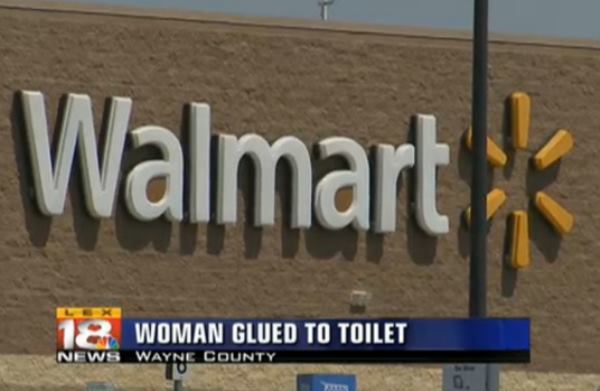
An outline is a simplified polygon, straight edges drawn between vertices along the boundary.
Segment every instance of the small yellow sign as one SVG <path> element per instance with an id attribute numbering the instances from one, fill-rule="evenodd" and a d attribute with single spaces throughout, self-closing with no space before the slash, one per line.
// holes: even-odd
<path id="1" fill-rule="evenodd" d="M 121 308 L 115 307 L 60 307 L 56 309 L 56 318 L 70 319 L 93 318 L 121 318 Z"/>

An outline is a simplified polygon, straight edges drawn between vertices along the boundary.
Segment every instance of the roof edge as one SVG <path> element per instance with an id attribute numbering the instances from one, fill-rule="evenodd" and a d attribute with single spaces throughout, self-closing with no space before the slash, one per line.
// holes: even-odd
<path id="1" fill-rule="evenodd" d="M 0 9 L 10 9 L 28 11 L 70 13 L 155 19 L 176 20 L 201 23 L 220 24 L 265 28 L 273 28 L 295 30 L 319 31 L 386 36 L 398 36 L 412 38 L 437 39 L 460 41 L 471 41 L 473 33 L 466 31 L 365 24 L 360 23 L 312 20 L 285 18 L 243 16 L 195 11 L 171 10 L 166 9 L 89 4 L 73 2 L 38 0 L 0 0 Z M 496 44 L 512 44 L 517 45 L 589 49 L 600 50 L 600 41 L 573 39 L 551 38 L 502 34 L 490 34 L 490 42 Z"/>

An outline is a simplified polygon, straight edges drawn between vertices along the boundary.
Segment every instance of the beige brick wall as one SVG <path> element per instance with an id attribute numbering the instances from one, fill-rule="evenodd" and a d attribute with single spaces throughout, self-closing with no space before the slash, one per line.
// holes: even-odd
<path id="1" fill-rule="evenodd" d="M 355 374 L 361 391 L 381 390 L 386 391 L 404 390 L 409 391 L 440 391 L 442 382 L 442 370 L 436 367 L 424 368 L 409 366 L 348 366 L 332 365 L 320 366 L 314 365 L 218 366 L 206 366 L 198 365 L 192 367 L 188 377 L 184 383 L 185 390 L 196 391 L 247 391 L 251 390 L 272 391 L 296 391 L 295 386 L 296 375 L 304 373 L 342 373 Z M 111 381 L 119 391 L 164 391 L 173 389 L 173 383 L 164 379 L 165 368 L 161 365 L 57 365 L 52 357 L 25 355 L 7 355 L 0 357 L 0 389 L 14 391 L 44 390 L 49 391 L 82 391 L 87 383 Z M 500 390 L 505 391 L 596 391 L 600 385 L 600 375 L 561 373 L 544 373 L 513 371 L 502 371 L 500 379 Z"/>
<path id="2" fill-rule="evenodd" d="M 470 42 L 463 37 L 430 33 L 431 37 L 388 29 L 367 31 L 347 26 L 326 30 L 314 24 L 224 21 L 191 15 L 138 16 L 74 11 L 20 9 L 0 6 L 0 174 L 0 287 L 0 352 L 50 354 L 54 338 L 53 308 L 60 305 L 122 305 L 126 316 L 211 316 L 326 317 L 358 316 L 349 310 L 350 290 L 367 289 L 374 299 L 364 316 L 465 316 L 467 311 L 468 239 L 459 217 L 469 200 L 469 156 L 459 140 L 470 119 Z M 290 230 L 278 210 L 276 226 L 259 230 L 243 223 L 229 227 L 133 221 L 120 202 L 114 218 L 97 222 L 86 215 L 76 174 L 64 216 L 51 219 L 41 216 L 34 205 L 21 110 L 14 93 L 22 89 L 40 90 L 47 94 L 50 122 L 54 125 L 60 96 L 68 92 L 88 93 L 93 99 L 99 126 L 105 97 L 124 95 L 134 98 L 132 127 L 155 122 L 180 134 L 183 105 L 191 101 L 208 102 L 213 110 L 213 132 L 240 134 L 254 131 L 270 139 L 293 133 L 310 144 L 330 135 L 348 134 L 366 147 L 381 142 L 400 144 L 408 140 L 411 116 L 416 113 L 435 113 L 439 123 L 439 139 L 451 145 L 451 166 L 439 171 L 439 208 L 451 218 L 451 233 L 434 240 L 415 227 L 409 209 L 410 179 L 405 177 L 399 193 L 397 233 L 384 236 L 351 231 L 327 232 L 317 227 L 301 232 Z M 514 90 L 528 91 L 533 100 L 531 151 L 516 153 L 507 169 L 493 171 L 494 185 L 507 190 L 510 200 L 491 225 L 489 239 L 489 314 L 493 316 L 532 316 L 533 362 L 526 369 L 600 373 L 600 303 L 600 249 L 599 172 L 595 164 L 600 148 L 600 52 L 592 45 L 498 41 L 491 47 L 490 104 L 490 135 L 501 144 L 506 123 L 503 100 Z M 514 274 L 501 266 L 507 214 L 514 209 L 528 207 L 527 194 L 543 187 L 577 216 L 575 232 L 561 240 L 536 213 L 532 213 L 532 269 Z M 576 150 L 558 166 L 540 175 L 528 170 L 528 157 L 559 127 L 571 128 L 576 138 Z M 240 195 L 242 217 L 248 200 L 251 170 L 244 167 Z M 288 194 L 283 167 L 278 189 L 285 208 Z M 148 155 L 136 152 L 127 154 L 125 168 Z M 316 162 L 318 178 L 333 166 Z"/>

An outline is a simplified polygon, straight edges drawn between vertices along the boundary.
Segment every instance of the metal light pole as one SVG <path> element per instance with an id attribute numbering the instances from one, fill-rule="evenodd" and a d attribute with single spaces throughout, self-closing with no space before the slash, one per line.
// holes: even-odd
<path id="1" fill-rule="evenodd" d="M 318 3 L 320 5 L 321 9 L 321 19 L 324 21 L 328 20 L 328 12 L 329 6 L 333 5 L 333 4 L 335 0 L 319 0 Z"/>
<path id="2" fill-rule="evenodd" d="M 487 308 L 487 215 L 486 205 L 488 185 L 487 164 L 487 116 L 488 64 L 488 0 L 474 0 L 473 63 L 472 100 L 473 154 L 471 187 L 470 258 L 469 294 L 469 316 L 473 318 L 482 318 L 486 316 Z M 471 388 L 483 391 L 499 391 L 499 367 L 495 364 L 482 364 L 476 365 L 465 364 L 461 365 L 450 365 L 444 368 L 444 390 L 460 389 L 452 382 L 457 373 L 461 383 L 466 372 L 470 374 L 469 381 Z M 469 368 L 469 372 L 464 371 L 465 367 Z M 463 389 L 463 383 L 459 388 Z"/>
<path id="3" fill-rule="evenodd" d="M 470 317 L 485 317 L 487 308 L 487 272 L 486 268 L 487 238 L 487 218 L 486 203 L 488 186 L 487 163 L 487 115 L 488 41 L 488 0 L 475 0 L 474 15 L 473 68 L 472 111 L 473 141 L 473 155 L 471 195 L 470 256 L 469 313 Z"/>
<path id="4" fill-rule="evenodd" d="M 469 317 L 482 318 L 487 315 L 487 231 L 488 227 L 487 216 L 488 169 L 487 164 L 487 115 L 488 81 L 488 33 L 489 5 L 488 0 L 475 0 L 474 13 L 473 60 L 472 118 L 473 134 L 473 158 L 471 196 L 471 207 L 470 270 Z M 483 366 L 485 370 L 485 391 L 499 391 L 499 366 L 495 364 L 488 364 Z"/>
<path id="5" fill-rule="evenodd" d="M 166 366 L 166 380 L 173 380 L 173 391 L 183 391 L 184 389 L 183 382 L 186 377 L 188 373 L 187 369 L 188 367 L 186 363 L 168 363 Z"/>

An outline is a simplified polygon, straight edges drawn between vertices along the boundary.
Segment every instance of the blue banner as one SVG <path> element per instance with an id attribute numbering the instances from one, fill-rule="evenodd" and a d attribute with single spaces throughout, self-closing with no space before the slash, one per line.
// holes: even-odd
<path id="1" fill-rule="evenodd" d="M 358 352 L 362 351 L 401 352 L 526 352 L 530 352 L 530 319 L 501 319 L 487 318 L 483 319 L 369 319 L 301 320 L 219 319 L 122 319 L 122 350 L 183 351 L 215 350 L 220 351 L 315 351 Z"/>

